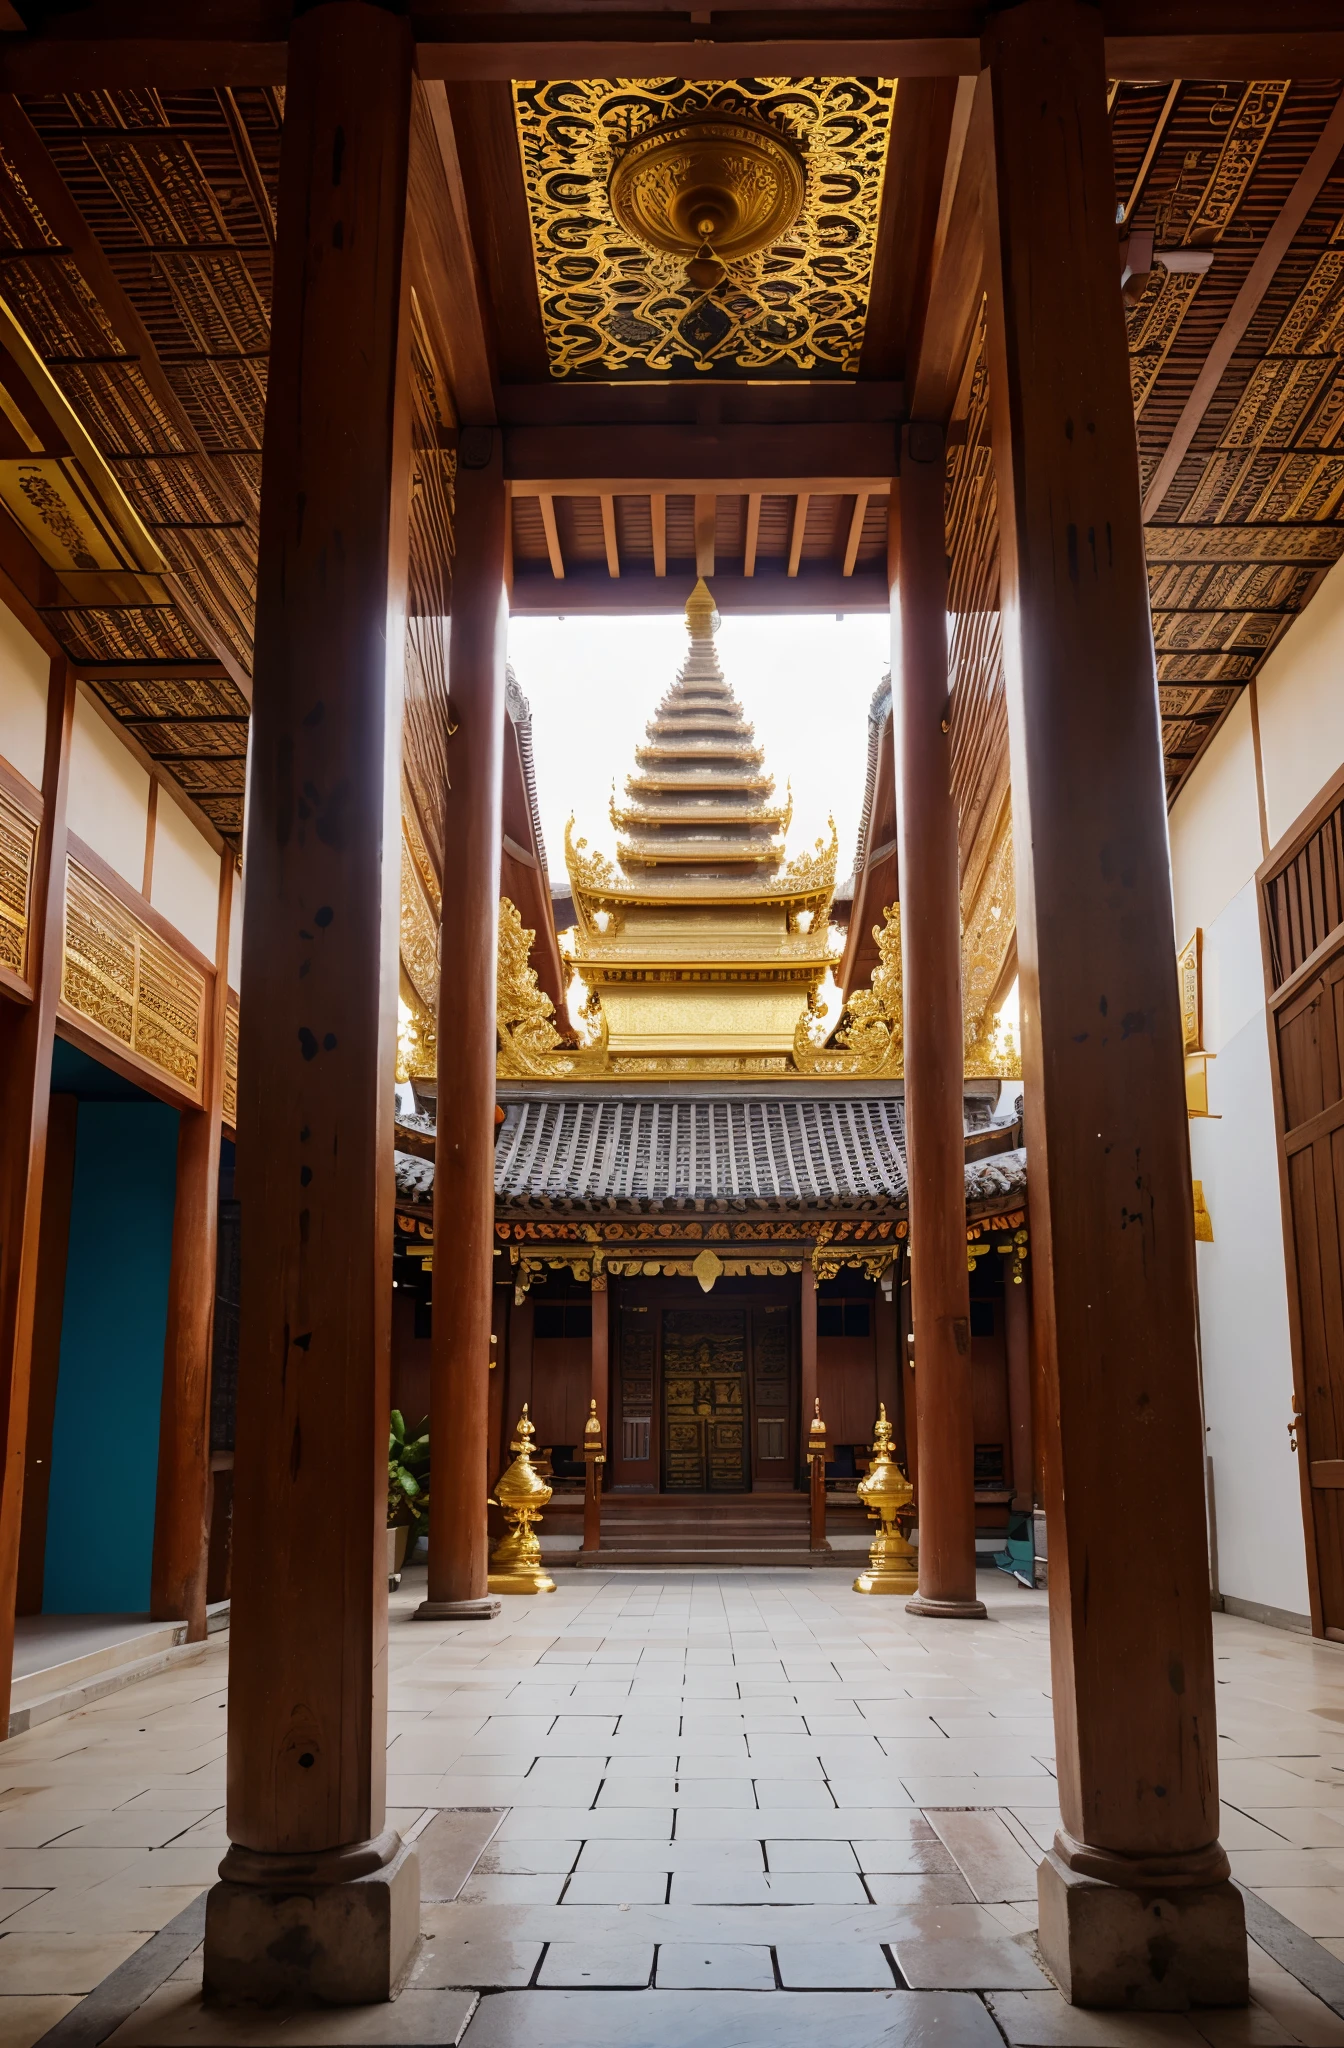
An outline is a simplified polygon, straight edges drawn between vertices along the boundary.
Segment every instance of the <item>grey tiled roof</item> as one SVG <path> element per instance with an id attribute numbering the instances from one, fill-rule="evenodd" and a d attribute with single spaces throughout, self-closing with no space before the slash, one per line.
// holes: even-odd
<path id="1" fill-rule="evenodd" d="M 496 1194 L 499 1202 L 526 1206 L 604 1209 L 800 1204 L 887 1205 L 905 1198 L 903 1103 L 898 1098 L 848 1100 L 619 1098 L 599 1100 L 532 1100 L 510 1106 L 496 1146 Z"/>
<path id="2" fill-rule="evenodd" d="M 496 1200 L 502 1209 L 610 1212 L 741 1210 L 749 1207 L 902 1210 L 906 1203 L 904 1108 L 901 1098 L 786 1098 L 556 1097 L 511 1103 L 497 1137 L 495 1160 Z M 966 1198 L 969 1205 L 1026 1197 L 1026 1153 L 1019 1148 L 966 1164 Z M 398 1195 L 404 1200 L 428 1200 L 432 1194 L 433 1164 L 399 1151 L 396 1161 Z"/>

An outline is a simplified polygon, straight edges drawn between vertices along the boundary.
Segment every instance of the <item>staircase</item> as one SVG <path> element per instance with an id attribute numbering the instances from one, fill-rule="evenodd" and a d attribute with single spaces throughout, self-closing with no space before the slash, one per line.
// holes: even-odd
<path id="1" fill-rule="evenodd" d="M 688 1568 L 854 1566 L 853 1553 L 812 1553 L 809 1547 L 809 1504 L 802 1493 L 630 1495 L 608 1493 L 603 1498 L 600 1552 L 574 1560 L 582 1567 L 602 1569 L 617 1567 Z"/>

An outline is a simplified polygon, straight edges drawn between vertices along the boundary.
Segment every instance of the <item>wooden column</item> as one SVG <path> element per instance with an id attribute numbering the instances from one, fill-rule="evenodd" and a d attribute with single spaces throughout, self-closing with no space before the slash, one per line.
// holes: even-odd
<path id="1" fill-rule="evenodd" d="M 8 1733 L 12 1674 L 15 1604 L 21 1535 L 32 1350 L 36 1310 L 51 1065 L 63 953 L 65 904 L 66 816 L 75 684 L 65 662 L 56 660 L 49 684 L 42 790 L 43 810 L 31 883 L 28 972 L 33 1001 L 22 1005 L 0 995 L 0 1451 L 0 1740 Z"/>
<path id="2" fill-rule="evenodd" d="M 609 1434 L 610 1416 L 609 1377 L 609 1298 L 608 1277 L 605 1270 L 595 1267 L 592 1278 L 591 1304 L 592 1320 L 590 1399 L 595 1402 L 605 1444 Z"/>
<path id="3" fill-rule="evenodd" d="M 1030 1304 L 1025 1278 L 1015 1284 L 1010 1274 L 1005 1280 L 1004 1309 L 1014 1510 L 1031 1512 L 1034 1504 L 1031 1362 L 1029 1314 Z"/>
<path id="4" fill-rule="evenodd" d="M 892 630 L 893 721 L 895 734 L 905 1033 L 905 1125 L 909 1175 L 910 1263 L 919 1457 L 919 1592 L 906 1606 L 913 1613 L 949 1618 L 976 1618 L 986 1611 L 976 1595 L 971 1351 L 965 1225 L 963 1059 L 957 818 L 951 780 L 948 696 L 943 432 L 936 424 L 915 423 L 902 430 Z"/>
<path id="5" fill-rule="evenodd" d="M 386 1825 L 386 1449 L 390 1394 L 394 1075 L 400 854 L 399 783 L 409 466 L 403 243 L 413 47 L 409 19 L 362 0 L 328 0 L 295 18 L 289 48 L 268 398 L 264 433 L 240 1022 L 238 1153 L 242 1275 L 234 1506 L 227 1825 L 232 1844 L 206 1906 L 205 1987 L 219 1997 L 357 2003 L 390 1997 L 418 1939 L 418 1859 Z"/>
<path id="6" fill-rule="evenodd" d="M 432 1490 L 427 1598 L 417 1611 L 420 1618 L 488 1618 L 500 1611 L 499 1597 L 488 1594 L 489 1372 L 493 1262 L 496 1031 L 494 1017 L 499 902 L 507 607 L 504 592 L 506 503 L 500 433 L 473 427 L 460 434 L 449 656 L 450 701 L 457 728 L 450 742 L 437 1037 L 437 1123 L 434 1201 L 436 1248 L 430 1417 Z"/>
<path id="7" fill-rule="evenodd" d="M 800 1413 L 798 1458 L 804 1481 L 808 1478 L 806 1454 L 810 1429 L 819 1393 L 817 1351 L 817 1301 L 815 1273 L 810 1257 L 803 1262 L 801 1274 L 800 1309 Z"/>
<path id="8" fill-rule="evenodd" d="M 996 153 L 987 227 L 992 394 L 1014 814 L 1035 1321 L 1045 1386 L 1053 1690 L 1062 1827 L 1040 1870 L 1041 1950 L 1076 2003 L 1159 2009 L 1246 2002 L 1244 1911 L 1219 1843 L 1215 1705 L 1196 1346 L 1192 1203 L 1158 705 L 1123 309 L 1117 283 L 1114 190 L 1101 16 L 1086 0 L 1026 0 L 993 13 L 986 35 Z M 1138 1569 L 1116 1503 L 1144 1501 L 1143 1559 Z"/>
<path id="9" fill-rule="evenodd" d="M 204 1106 L 180 1114 L 173 1232 L 160 1418 L 156 1508 L 151 1575 L 151 1616 L 157 1619 L 186 1619 L 188 1641 L 205 1640 L 209 1548 L 211 1348 L 216 1288 L 219 1166 L 222 1123 L 229 938 L 234 862 L 227 848 L 221 859 L 215 954 L 216 968 L 206 1040 Z"/>

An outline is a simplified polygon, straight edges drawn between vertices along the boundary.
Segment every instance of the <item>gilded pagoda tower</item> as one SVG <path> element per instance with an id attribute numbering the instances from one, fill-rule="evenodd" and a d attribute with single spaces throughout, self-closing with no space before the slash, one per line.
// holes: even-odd
<path id="1" fill-rule="evenodd" d="M 626 804 L 612 803 L 611 821 L 621 835 L 614 866 L 567 832 L 566 850 L 576 915 L 572 963 L 604 1014 L 612 1066 L 617 1071 L 789 1072 L 797 1022 L 827 972 L 829 916 L 835 876 L 835 838 L 786 866 L 783 846 L 791 805 L 780 804 L 751 725 L 723 675 L 714 642 L 719 620 L 710 591 L 700 580 L 685 608 L 690 647 L 682 667 L 648 726 L 626 786 Z"/>

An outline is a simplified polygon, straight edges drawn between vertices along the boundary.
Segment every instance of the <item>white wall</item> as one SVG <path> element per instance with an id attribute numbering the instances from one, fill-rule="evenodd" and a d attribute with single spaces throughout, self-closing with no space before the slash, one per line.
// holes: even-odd
<path id="1" fill-rule="evenodd" d="M 143 885 L 150 775 L 80 693 L 76 700 L 71 752 L 68 821 L 70 829 L 138 891 Z"/>
<path id="2" fill-rule="evenodd" d="M 0 755 L 39 790 L 42 782 L 48 683 L 51 663 L 49 657 L 7 608 L 0 604 Z"/>
<path id="3" fill-rule="evenodd" d="M 1260 728 L 1270 845 L 1285 835 L 1344 759 L 1344 563 L 1343 559 L 1330 570 L 1309 605 L 1265 663 L 1258 682 Z"/>
<path id="4" fill-rule="evenodd" d="M 161 787 L 157 803 L 150 899 L 153 905 L 210 960 L 215 958 L 220 858 L 168 792 Z"/>
<path id="5" fill-rule="evenodd" d="M 1208 1449 L 1212 1462 L 1220 1592 L 1303 1616 L 1309 1605 L 1298 1471 L 1285 1428 L 1292 1412 L 1292 1369 L 1268 1029 L 1255 871 L 1263 857 L 1249 695 L 1242 696 L 1172 807 L 1170 830 L 1178 943 L 1203 927 L 1205 1046 L 1216 1055 L 1209 1068 L 1209 1118 L 1191 1122 L 1192 1169 L 1204 1188 L 1215 1240 L 1197 1246 Z M 1269 843 L 1285 835 L 1344 759 L 1344 562 L 1332 570 L 1263 669 L 1256 685 Z"/>

